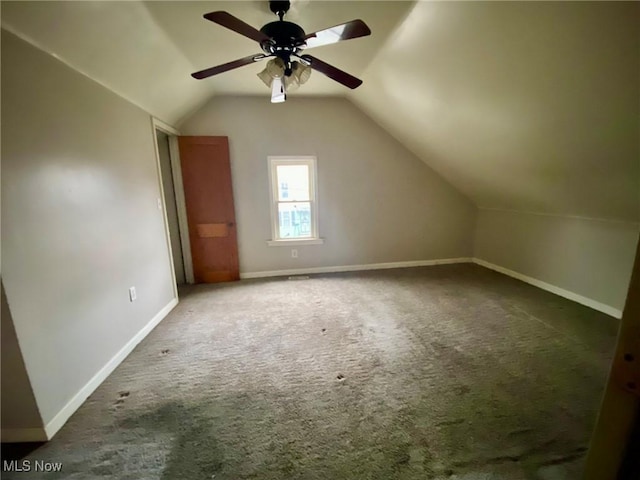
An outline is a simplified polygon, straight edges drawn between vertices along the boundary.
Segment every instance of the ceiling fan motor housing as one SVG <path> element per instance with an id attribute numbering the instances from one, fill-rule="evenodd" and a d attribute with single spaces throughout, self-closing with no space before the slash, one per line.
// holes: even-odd
<path id="1" fill-rule="evenodd" d="M 280 56 L 279 52 L 288 57 L 292 53 L 298 53 L 304 47 L 306 34 L 302 28 L 294 23 L 286 21 L 277 21 L 266 24 L 259 30 L 270 38 L 261 43 L 261 47 L 266 54 Z"/>

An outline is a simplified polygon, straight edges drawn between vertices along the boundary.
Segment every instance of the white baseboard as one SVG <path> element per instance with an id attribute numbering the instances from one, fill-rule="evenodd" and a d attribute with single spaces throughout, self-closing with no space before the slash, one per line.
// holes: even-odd
<path id="1" fill-rule="evenodd" d="M 371 264 L 319 267 L 315 267 L 295 269 L 269 271 L 249 272 L 244 272 L 240 274 L 241 279 L 245 279 L 297 275 L 324 273 L 330 273 L 371 270 L 401 268 L 461 263 L 471 263 L 473 258 L 467 257 L 456 258 L 412 261 L 392 262 Z"/>
<path id="2" fill-rule="evenodd" d="M 43 442 L 48 440 L 48 438 L 44 428 L 19 428 L 17 429 L 2 429 L 0 433 L 0 440 L 4 443 L 15 443 L 38 442 Z"/>
<path id="3" fill-rule="evenodd" d="M 578 294 L 545 282 L 491 263 L 481 259 L 473 258 L 473 262 L 479 265 L 517 279 L 570 300 L 606 314 L 618 319 L 622 318 L 622 311 L 613 307 L 591 299 Z"/>
<path id="4" fill-rule="evenodd" d="M 501 273 L 555 294 L 619 319 L 622 317 L 622 311 L 613 307 L 526 275 L 513 271 L 478 258 L 462 257 L 458 258 L 397 262 L 357 265 L 331 266 L 269 271 L 249 272 L 240 273 L 240 278 L 245 279 L 310 274 L 343 272 L 371 270 L 414 267 L 473 262 L 484 267 Z"/>
<path id="5" fill-rule="evenodd" d="M 81 388 L 71 400 L 58 412 L 54 418 L 45 425 L 44 429 L 46 436 L 45 440 L 49 440 L 55 435 L 71 416 L 97 388 L 134 349 L 165 317 L 178 303 L 178 299 L 174 298 L 164 307 L 103 367 L 89 381 L 85 386 Z"/>

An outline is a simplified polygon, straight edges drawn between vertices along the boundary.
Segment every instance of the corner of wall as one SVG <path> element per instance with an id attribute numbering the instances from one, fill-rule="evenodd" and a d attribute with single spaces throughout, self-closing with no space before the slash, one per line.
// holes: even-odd
<path id="1" fill-rule="evenodd" d="M 47 422 L 43 429 L 47 440 L 52 438 L 75 412 L 86 400 L 126 358 L 143 339 L 165 318 L 178 303 L 178 299 L 174 298 L 164 307 L 132 338 L 83 386 L 55 416 L 54 418 Z"/>
<path id="2" fill-rule="evenodd" d="M 26 368 L 14 326 L 10 308 L 5 293 L 4 284 L 0 278 L 1 298 L 0 296 L 1 347 L 0 351 L 1 383 L 0 391 L 2 408 L 1 423 L 1 442 L 34 442 L 47 440 L 43 422 Z"/>
<path id="3" fill-rule="evenodd" d="M 496 209 L 479 208 L 476 224 L 474 243 L 475 262 L 620 319 L 625 300 L 640 226 L 636 223 L 554 214 L 547 214 Z"/>

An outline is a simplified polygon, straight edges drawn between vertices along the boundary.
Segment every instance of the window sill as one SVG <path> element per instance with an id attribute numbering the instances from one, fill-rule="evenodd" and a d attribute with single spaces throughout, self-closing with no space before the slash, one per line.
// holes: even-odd
<path id="1" fill-rule="evenodd" d="M 308 239 L 293 239 L 289 240 L 285 239 L 277 240 L 273 240 L 267 241 L 268 246 L 287 246 L 310 245 L 320 245 L 324 243 L 324 238 L 310 238 Z"/>

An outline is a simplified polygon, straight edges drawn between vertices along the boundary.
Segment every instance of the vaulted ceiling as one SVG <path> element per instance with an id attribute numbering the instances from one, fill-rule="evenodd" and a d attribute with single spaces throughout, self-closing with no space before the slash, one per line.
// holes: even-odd
<path id="1" fill-rule="evenodd" d="M 292 95 L 344 95 L 481 207 L 636 221 L 640 218 L 640 2 L 472 2 L 338 1 L 294 0 L 287 18 L 310 32 L 360 17 L 372 28 L 373 36 L 315 49 L 313 54 L 365 80 L 363 85 L 353 92 L 315 72 L 309 82 Z M 189 73 L 261 51 L 254 42 L 203 19 L 202 14 L 222 9 L 257 27 L 275 19 L 266 1 L 203 2 L 2 2 L 2 26 L 51 54 L 168 123 L 176 125 L 215 95 L 263 95 L 268 103 L 269 91 L 255 75 L 264 65 L 255 64 L 202 81 L 192 80 Z M 281 114 L 286 106 L 273 105 Z"/>
<path id="2" fill-rule="evenodd" d="M 265 67 L 261 62 L 205 80 L 194 80 L 189 73 L 263 51 L 256 42 L 204 19 L 202 14 L 223 9 L 257 28 L 278 18 L 269 10 L 268 1 L 236 1 L 229 2 L 183 1 L 168 2 L 162 1 L 140 2 L 135 1 L 25 2 L 2 2 L 2 26 L 10 30 L 141 107 L 160 119 L 174 125 L 215 95 L 263 95 L 269 101 L 270 91 L 255 75 Z M 309 33 L 357 18 L 363 17 L 375 33 L 370 37 L 316 49 L 314 53 L 321 59 L 344 69 L 357 76 L 361 75 L 410 10 L 413 2 L 354 2 L 294 0 L 286 19 L 299 24 Z M 346 88 L 320 74 L 314 74 L 298 95 L 345 95 Z"/>

